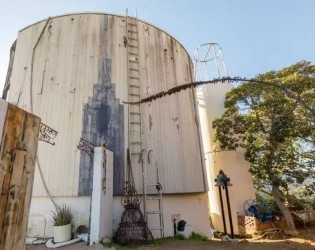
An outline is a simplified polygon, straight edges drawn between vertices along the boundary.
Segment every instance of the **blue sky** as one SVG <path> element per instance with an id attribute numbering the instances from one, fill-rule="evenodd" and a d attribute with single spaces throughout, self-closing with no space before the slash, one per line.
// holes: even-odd
<path id="1" fill-rule="evenodd" d="M 127 7 L 132 17 L 137 8 L 138 18 L 145 20 L 167 31 L 182 43 L 191 55 L 200 44 L 208 42 L 216 42 L 220 44 L 223 50 L 228 71 L 231 76 L 253 77 L 257 74 L 274 69 L 280 69 L 303 59 L 315 62 L 315 1 L 311 0 L 222 0 L 197 0 L 193 1 L 183 0 L 78 0 L 0 0 L 0 86 L 1 90 L 4 83 L 7 69 L 10 47 L 16 38 L 19 30 L 28 25 L 45 18 L 66 13 L 93 11 L 120 14 L 124 15 Z"/>

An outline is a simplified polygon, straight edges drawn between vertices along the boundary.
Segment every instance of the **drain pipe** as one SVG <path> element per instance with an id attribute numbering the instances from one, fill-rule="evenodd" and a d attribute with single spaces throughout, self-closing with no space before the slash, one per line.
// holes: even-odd
<path id="1" fill-rule="evenodd" d="M 77 242 L 81 241 L 81 238 L 76 238 L 74 239 L 69 241 L 58 243 L 53 243 L 53 239 L 49 239 L 46 243 L 46 247 L 49 248 L 56 248 L 65 246 L 73 244 Z"/>

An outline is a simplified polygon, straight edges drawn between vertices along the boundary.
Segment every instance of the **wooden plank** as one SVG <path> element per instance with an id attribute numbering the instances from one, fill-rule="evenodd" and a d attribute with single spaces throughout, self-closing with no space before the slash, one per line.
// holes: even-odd
<path id="1" fill-rule="evenodd" d="M 40 118 L 39 118 L 10 104 L 9 103 L 7 111 L 1 144 L 0 153 L 0 242 L 0 250 L 25 249 L 25 245 L 26 231 L 32 192 L 35 162 L 37 147 Z"/>

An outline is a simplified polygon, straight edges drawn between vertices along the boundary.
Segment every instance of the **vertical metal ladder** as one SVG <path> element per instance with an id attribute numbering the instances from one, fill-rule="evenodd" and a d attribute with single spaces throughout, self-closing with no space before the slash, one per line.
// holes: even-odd
<path id="1" fill-rule="evenodd" d="M 128 96 L 129 102 L 136 102 L 140 101 L 140 93 L 139 70 L 139 58 L 138 54 L 139 46 L 138 29 L 137 18 L 128 18 L 128 9 L 126 12 L 126 36 L 124 40 L 127 51 L 127 67 L 128 89 Z M 129 104 L 129 141 L 129 145 L 131 156 L 141 154 L 142 147 L 141 124 L 141 109 L 140 104 Z"/>
<path id="2" fill-rule="evenodd" d="M 147 183 L 147 168 L 145 163 L 144 166 L 144 175 L 143 173 L 144 179 L 144 203 L 148 200 L 153 200 L 158 202 L 158 210 L 147 210 L 145 203 L 144 206 L 145 219 L 148 225 L 149 230 L 159 230 L 161 235 L 161 238 L 164 238 L 164 224 L 163 213 L 162 192 L 162 187 L 160 183 L 159 171 L 158 166 L 157 157 L 154 151 L 153 150 L 149 150 L 147 156 L 148 164 L 151 165 L 154 163 L 150 160 L 150 154 L 154 154 L 153 155 L 155 159 L 156 177 L 156 182 L 154 183 Z M 161 225 L 155 226 L 150 226 L 149 224 L 148 217 L 151 215 L 158 215 L 159 217 L 159 224 Z M 157 191 L 157 193 L 148 195 L 147 192 L 147 188 L 150 187 L 155 187 Z"/>

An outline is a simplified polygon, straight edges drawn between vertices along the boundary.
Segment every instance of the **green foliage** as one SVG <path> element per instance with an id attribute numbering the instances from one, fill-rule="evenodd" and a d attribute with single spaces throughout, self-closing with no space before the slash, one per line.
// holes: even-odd
<path id="1" fill-rule="evenodd" d="M 54 226 L 61 226 L 66 225 L 70 223 L 71 223 L 72 218 L 72 214 L 70 208 L 65 205 L 62 205 L 64 206 L 60 209 L 57 209 L 56 212 L 52 212 L 52 221 Z"/>
<path id="2" fill-rule="evenodd" d="M 198 234 L 200 233 L 192 232 L 191 237 L 190 235 L 189 240 L 196 241 L 207 241 L 208 239 L 208 237 L 204 235 Z"/>
<path id="3" fill-rule="evenodd" d="M 233 150 L 242 146 L 245 150 L 245 158 L 250 164 L 250 169 L 256 189 L 266 192 L 275 186 L 280 187 L 281 199 L 289 202 L 297 201 L 295 194 L 289 193 L 293 185 L 305 186 L 305 192 L 314 193 L 315 187 L 310 185 L 306 187 L 305 182 L 315 177 L 315 170 L 314 165 L 315 157 L 315 65 L 305 61 L 302 61 L 291 66 L 278 71 L 272 71 L 259 75 L 254 79 L 258 82 L 247 82 L 230 91 L 226 96 L 225 106 L 226 110 L 224 114 L 213 122 L 213 126 L 216 130 L 215 140 L 220 142 L 221 149 Z"/>
<path id="4" fill-rule="evenodd" d="M 208 239 L 207 237 L 201 234 L 197 233 L 193 231 L 188 239 L 185 238 L 184 235 L 180 234 L 177 234 L 174 238 L 177 240 L 183 240 L 198 241 L 207 241 Z"/>
<path id="5" fill-rule="evenodd" d="M 256 199 L 258 203 L 263 204 L 263 205 L 267 211 L 268 212 L 270 212 L 276 215 L 282 214 L 281 213 L 275 201 L 272 196 L 259 192 L 257 192 L 256 195 Z"/>
<path id="6" fill-rule="evenodd" d="M 315 184 L 313 181 L 312 183 L 306 184 L 299 186 L 295 186 L 291 185 L 290 188 L 289 192 L 288 199 L 292 201 L 289 202 L 298 210 L 302 210 L 305 208 L 311 209 L 315 209 L 315 196 L 314 192 L 315 188 L 314 189 Z"/>
<path id="7" fill-rule="evenodd" d="M 144 244 L 138 243 L 129 244 L 125 246 L 121 246 L 113 242 L 109 243 L 100 242 L 103 246 L 107 248 L 124 249 L 142 249 L 146 247 L 147 246 L 152 247 L 156 247 L 160 248 L 164 245 L 171 244 L 175 242 L 182 241 L 195 241 L 193 242 L 200 241 L 207 241 L 208 239 L 206 236 L 199 234 L 195 232 L 192 232 L 191 236 L 187 239 L 182 235 L 178 234 L 174 237 L 169 237 L 157 239 L 154 240 Z"/>
<path id="8" fill-rule="evenodd" d="M 185 239 L 184 235 L 180 234 L 176 234 L 174 238 L 177 240 L 185 240 Z"/>

